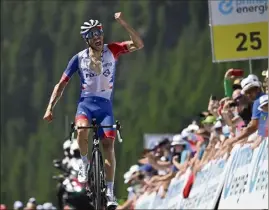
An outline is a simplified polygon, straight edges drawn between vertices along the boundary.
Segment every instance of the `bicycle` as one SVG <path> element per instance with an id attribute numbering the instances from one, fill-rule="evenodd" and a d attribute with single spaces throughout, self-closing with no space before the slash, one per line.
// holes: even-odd
<path id="1" fill-rule="evenodd" d="M 122 142 L 122 140 L 120 132 L 121 126 L 119 121 L 116 121 L 116 124 L 112 125 L 102 126 L 96 124 L 96 119 L 92 119 L 92 125 L 90 126 L 75 126 L 75 122 L 71 124 L 70 139 L 71 141 L 73 133 L 77 130 L 82 129 L 93 129 L 93 144 L 90 162 L 90 166 L 88 172 L 88 190 L 86 187 L 87 193 L 88 198 L 89 196 L 89 200 L 93 201 L 93 205 L 96 210 L 100 210 L 104 207 L 106 210 L 106 186 L 104 169 L 103 164 L 103 159 L 102 154 L 100 150 L 99 144 L 100 140 L 98 136 L 98 128 L 116 128 L 118 138 L 119 142 Z"/>

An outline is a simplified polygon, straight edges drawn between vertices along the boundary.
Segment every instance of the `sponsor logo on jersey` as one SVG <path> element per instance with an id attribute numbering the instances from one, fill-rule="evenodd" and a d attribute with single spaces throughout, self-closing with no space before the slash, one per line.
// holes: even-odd
<path id="1" fill-rule="evenodd" d="M 103 68 L 107 68 L 112 66 L 112 62 L 107 63 L 103 64 Z"/>
<path id="2" fill-rule="evenodd" d="M 104 76 L 107 77 L 110 75 L 110 70 L 108 69 L 106 69 L 103 73 Z"/>

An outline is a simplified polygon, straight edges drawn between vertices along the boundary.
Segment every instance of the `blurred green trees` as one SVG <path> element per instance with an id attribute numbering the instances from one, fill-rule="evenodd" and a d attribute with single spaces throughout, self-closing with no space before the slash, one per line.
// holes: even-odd
<path id="1" fill-rule="evenodd" d="M 39 202 L 55 201 L 55 183 L 51 178 L 55 172 L 51 164 L 53 159 L 62 157 L 62 145 L 65 137 L 64 128 L 65 114 L 72 120 L 76 110 L 76 105 L 79 95 L 79 80 L 77 76 L 73 77 L 64 95 L 56 107 L 54 123 L 48 124 L 43 122 L 42 118 L 50 96 L 54 86 L 58 81 L 70 58 L 76 53 L 84 49 L 85 45 L 79 34 L 80 26 L 83 21 L 90 18 L 99 19 L 104 24 L 106 42 L 127 40 L 129 36 L 114 19 L 114 12 L 123 11 L 126 19 L 143 37 L 146 47 L 141 51 L 123 56 L 118 64 L 114 104 L 114 108 L 116 119 L 120 119 L 124 127 L 123 135 L 124 139 L 124 144 L 116 144 L 117 160 L 117 171 L 116 188 L 118 197 L 123 198 L 126 194 L 126 187 L 123 183 L 123 174 L 131 164 L 135 163 L 142 150 L 142 133 L 147 132 L 178 132 L 195 115 L 200 111 L 206 109 L 208 98 L 212 92 L 219 97 L 223 97 L 223 77 L 226 70 L 231 67 L 243 68 L 248 71 L 248 62 L 239 62 L 219 64 L 212 64 L 207 2 L 199 1 L 136 1 L 126 0 L 123 1 L 1 1 L 1 154 L 1 203 L 11 204 L 16 199 L 24 201 L 31 196 L 35 196 Z M 254 73 L 260 74 L 261 70 L 266 68 L 266 61 L 253 61 Z"/>

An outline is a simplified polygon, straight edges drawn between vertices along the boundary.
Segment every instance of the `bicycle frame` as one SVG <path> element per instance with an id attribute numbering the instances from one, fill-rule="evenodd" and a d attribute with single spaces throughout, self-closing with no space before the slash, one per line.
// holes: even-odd
<path id="1" fill-rule="evenodd" d="M 91 157 L 91 162 L 90 167 L 88 171 L 88 190 L 92 190 L 87 193 L 87 194 L 91 200 L 91 196 L 93 196 L 94 204 L 96 209 L 100 209 L 101 205 L 106 203 L 106 201 L 103 195 L 105 195 L 106 190 L 105 177 L 104 168 L 104 164 L 102 154 L 100 150 L 99 143 L 100 145 L 100 139 L 98 135 L 98 129 L 101 128 L 116 128 L 119 141 L 119 142 L 123 142 L 120 134 L 120 130 L 121 126 L 118 120 L 115 125 L 103 126 L 97 125 L 96 120 L 97 119 L 92 119 L 92 125 L 90 126 L 80 126 L 76 127 L 74 123 L 71 124 L 70 141 L 75 130 L 82 129 L 92 129 L 93 133 L 92 137 L 93 143 Z M 94 183 L 90 183 L 90 179 L 91 179 L 93 178 Z M 98 186 L 96 188 L 96 185 L 100 185 Z"/>

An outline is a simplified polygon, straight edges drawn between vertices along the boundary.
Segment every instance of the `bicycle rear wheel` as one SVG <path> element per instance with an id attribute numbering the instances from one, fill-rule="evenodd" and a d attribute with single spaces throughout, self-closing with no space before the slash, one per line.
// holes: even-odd
<path id="1" fill-rule="evenodd" d="M 96 210 L 98 210 L 103 209 L 102 202 L 101 188 L 102 188 L 101 178 L 100 176 L 101 164 L 100 151 L 96 150 L 93 155 L 94 156 L 93 167 L 93 172 L 94 184 L 93 182 L 94 188 L 94 206 Z"/>

